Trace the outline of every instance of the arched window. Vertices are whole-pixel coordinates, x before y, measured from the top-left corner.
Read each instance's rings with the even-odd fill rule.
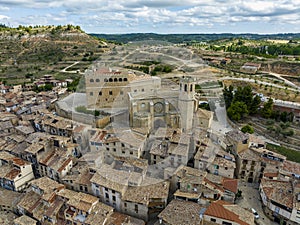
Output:
[[[187,92],[187,84],[185,84],[184,87],[184,91]]]
[[[93,83],[94,81],[94,79],[90,79],[90,82]]]
[[[122,82],[122,78],[119,78],[119,82]]]
[[[191,93],[193,90],[193,85],[191,83],[190,88]]]
[[[104,82],[108,82],[108,79],[106,78],[105,77]]]
[[[127,78],[124,78],[124,81],[128,81]]]
[[[109,78],[109,82],[113,82],[113,79],[111,78]]]
[[[116,78],[114,78],[114,82],[117,82],[119,80]]]

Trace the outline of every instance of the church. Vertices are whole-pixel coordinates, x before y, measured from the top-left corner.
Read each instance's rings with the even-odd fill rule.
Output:
[[[129,97],[129,123],[131,128],[144,128],[150,130],[157,130],[159,127],[178,128],[185,132],[191,131],[194,127],[200,127],[207,129],[210,125],[213,117],[213,112],[203,112],[204,110],[198,108],[198,101],[195,97],[195,86],[196,80],[192,77],[182,77],[180,80],[179,89],[176,90],[164,89],[149,93],[136,93],[132,92],[128,93]],[[204,123],[207,127],[203,127]],[[204,113],[206,117],[203,117]]]

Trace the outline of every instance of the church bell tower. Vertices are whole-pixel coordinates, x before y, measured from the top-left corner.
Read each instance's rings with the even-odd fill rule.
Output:
[[[181,127],[184,131],[188,131],[192,129],[193,124],[194,106],[195,83],[195,79],[191,77],[184,77],[180,79],[180,90],[179,96],[178,105],[180,112],[181,123]]]

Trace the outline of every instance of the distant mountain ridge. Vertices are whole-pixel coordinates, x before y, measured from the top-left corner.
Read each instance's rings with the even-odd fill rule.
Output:
[[[169,42],[174,43],[183,43],[195,41],[212,41],[222,39],[238,38],[258,40],[265,39],[278,39],[291,40],[300,39],[300,33],[290,33],[268,34],[254,34],[250,33],[238,34],[226,33],[214,34],[167,34],[145,33],[139,33],[117,34],[102,34],[90,33],[90,35],[105,39],[109,41],[112,41],[120,43],[125,43],[139,41],[156,40]]]

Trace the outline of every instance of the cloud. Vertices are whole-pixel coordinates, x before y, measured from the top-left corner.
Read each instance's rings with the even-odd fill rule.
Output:
[[[143,26],[159,29],[164,30],[164,29],[180,27],[185,29],[185,27],[193,27],[193,29],[209,27],[230,26],[234,22],[236,27],[240,23],[252,23],[263,22],[267,24],[285,23],[286,24],[296,24],[300,26],[300,15],[299,11],[300,5],[300,1],[282,0],[272,1],[274,0],[242,0],[238,1],[234,0],[188,0],[184,1],[180,0],[121,0],[117,1],[105,0],[83,0],[52,0],[2,0],[0,10],[17,9],[22,10],[21,17],[10,14],[10,20],[14,19],[14,23],[19,22],[26,25],[27,22],[40,24],[43,23],[56,24],[71,21],[78,24],[90,27],[97,26],[133,27],[136,26],[138,30]],[[44,16],[50,12],[51,16]]]
[[[7,20],[9,19],[9,17],[5,15],[0,15],[0,21]]]

